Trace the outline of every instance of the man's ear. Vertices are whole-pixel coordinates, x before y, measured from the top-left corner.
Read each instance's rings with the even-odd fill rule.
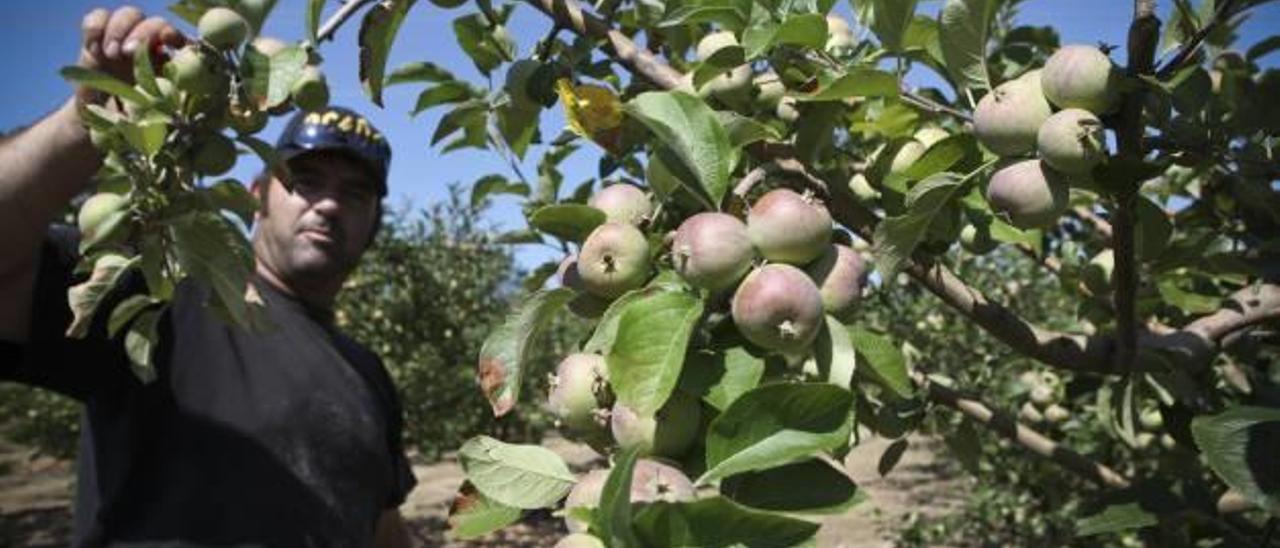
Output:
[[[254,225],[256,225],[263,214],[266,213],[268,189],[273,182],[274,178],[270,171],[265,170],[253,178],[249,186],[249,191],[254,197],[258,199],[258,207],[254,213]]]

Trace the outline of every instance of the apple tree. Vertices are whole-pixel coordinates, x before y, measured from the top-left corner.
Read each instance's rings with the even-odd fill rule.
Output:
[[[1179,3],[1164,28],[1151,1],[1106,16],[1134,18],[1120,67],[1110,46],[1059,44],[1054,30],[1017,26],[1016,2],[950,0],[934,15],[919,14],[915,2],[853,1],[859,34],[825,2],[663,2],[579,4],[569,0],[534,0],[524,3],[440,6],[464,11],[452,22],[460,47],[496,85],[474,85],[425,60],[388,72],[378,64],[410,2],[375,4],[362,23],[362,77],[376,101],[384,84],[422,83],[418,107],[447,109],[434,133],[446,150],[475,147],[513,158],[543,154],[524,201],[530,242],[555,242],[567,254],[541,269],[552,287],[530,295],[488,339],[479,356],[477,378],[496,415],[510,412],[520,393],[531,336],[558,315],[594,320],[594,332],[556,366],[547,404],[564,432],[610,457],[611,468],[578,477],[547,450],[478,436],[459,450],[468,475],[452,521],[463,537],[503,526],[525,509],[560,508],[574,534],[564,545],[789,545],[813,538],[816,517],[858,504],[857,489],[832,462],[858,441],[859,427],[899,439],[912,430],[943,425],[931,415],[956,413],[948,439],[1000,436],[1092,484],[1090,509],[1078,516],[1077,535],[1135,530],[1167,540],[1206,537],[1258,540],[1275,508],[1274,468],[1267,465],[1279,414],[1269,362],[1278,294],[1273,284],[1276,165],[1270,158],[1278,111],[1261,100],[1280,80],[1257,62],[1276,48],[1274,39],[1233,51],[1233,31],[1259,2]],[[925,289],[967,324],[1036,368],[1000,371],[998,363],[937,363],[927,355],[905,356],[915,334],[883,331],[868,296],[902,279]],[[1025,275],[1052,279],[1061,326],[1038,325],[999,292],[956,275],[999,248],[990,270],[1020,259],[1038,267]],[[1054,425],[1080,420],[1131,449],[1161,444],[1149,467],[1098,460],[1117,452],[1071,448]],[[596,183],[563,189],[558,164],[582,145],[602,150]],[[517,8],[545,16],[547,35],[522,53],[504,27]],[[983,392],[1014,378],[1026,391],[1017,415],[985,403]],[[570,131],[546,140],[536,123],[545,109],[560,108]],[[913,69],[931,72],[944,88],[913,88],[902,77]],[[961,384],[969,367],[993,368],[976,384]],[[1073,414],[1063,400],[1089,401]]]
[[[1132,532],[1161,545],[1213,540],[1256,546],[1273,534],[1280,511],[1275,455],[1280,445],[1280,393],[1274,359],[1280,288],[1275,285],[1280,204],[1273,147],[1280,124],[1280,72],[1262,67],[1280,40],[1237,45],[1235,29],[1265,0],[1176,1],[1161,22],[1153,0],[1140,0],[1097,16],[1132,18],[1123,45],[1060,44],[1054,29],[1018,26],[1017,0],[946,0],[934,14],[913,0],[852,0],[854,23],[834,13],[832,0],[710,0],[625,2],[433,0],[435,7],[457,11],[451,25],[459,47],[483,77],[471,82],[426,59],[389,70],[386,60],[409,10],[435,8],[409,0],[352,0],[333,11],[324,30],[359,16],[360,76],[370,100],[380,105],[385,85],[422,86],[416,110],[445,109],[432,139],[444,149],[483,148],[512,161],[538,154],[536,178],[483,177],[472,192],[521,195],[529,229],[503,236],[510,243],[552,244],[566,253],[528,276],[534,291],[489,334],[476,359],[479,386],[496,417],[515,410],[529,376],[538,332],[561,317],[582,317],[592,328],[555,366],[546,405],[564,433],[609,457],[610,467],[578,476],[546,448],[475,436],[458,451],[467,476],[450,517],[456,536],[468,537],[506,526],[527,510],[555,508],[572,532],[562,546],[792,545],[812,542],[821,515],[842,512],[864,498],[836,463],[868,430],[897,440],[881,462],[890,469],[914,430],[940,434],[971,459],[988,458],[987,440],[1002,438],[1089,486],[1065,495],[1086,500],[1074,528],[1078,536]],[[902,323],[877,309],[900,283],[928,293],[947,317]],[[920,352],[948,317],[983,359],[947,363],[964,352]],[[563,160],[584,147],[602,154],[593,181],[568,189]],[[522,48],[506,28],[517,9],[545,20],[543,38]],[[989,403],[1008,381],[1021,385],[1021,409]],[[545,137],[538,122],[551,111],[562,112],[568,131]],[[1016,298],[1018,284],[1037,287],[1045,298],[1024,304]],[[1075,423],[1106,438],[1084,440],[1055,425]],[[308,2],[309,28],[318,29],[325,1]],[[931,74],[938,87],[914,87],[906,74]],[[994,356],[1011,356],[1035,367],[1014,369]],[[124,268],[124,256],[98,267]]]

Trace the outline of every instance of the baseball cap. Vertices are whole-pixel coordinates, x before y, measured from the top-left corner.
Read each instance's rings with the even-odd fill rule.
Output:
[[[277,141],[276,148],[282,162],[309,151],[330,150],[344,152],[367,166],[375,176],[380,195],[385,196],[387,192],[386,180],[391,158],[391,150],[385,138],[366,118],[348,108],[333,106],[321,110],[308,112],[300,111],[290,120]]]

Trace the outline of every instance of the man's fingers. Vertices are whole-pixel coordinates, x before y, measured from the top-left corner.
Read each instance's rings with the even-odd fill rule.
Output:
[[[167,26],[160,31],[159,38],[162,43],[168,46],[175,48],[181,47],[187,43],[187,38],[180,32],[172,26]]]
[[[85,15],[82,21],[82,28],[83,48],[93,56],[101,55],[101,42],[107,24],[109,13],[105,8],[97,8]]]
[[[124,39],[143,18],[142,12],[133,6],[127,6],[115,11],[111,16],[107,24],[103,39],[103,52],[108,60],[116,60],[120,58]]]
[[[168,24],[162,17],[154,16],[135,26],[123,40],[122,50],[125,55],[132,56],[139,47],[148,46],[152,43],[154,37],[158,36]]]

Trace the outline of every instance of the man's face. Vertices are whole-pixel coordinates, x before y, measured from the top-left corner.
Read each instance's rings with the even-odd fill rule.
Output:
[[[254,239],[255,255],[278,279],[298,294],[334,292],[357,263],[371,237],[377,222],[379,196],[369,171],[356,161],[340,153],[318,151],[297,156],[289,162],[290,189],[277,177],[271,177],[265,189],[257,189],[262,203],[257,218]]]

